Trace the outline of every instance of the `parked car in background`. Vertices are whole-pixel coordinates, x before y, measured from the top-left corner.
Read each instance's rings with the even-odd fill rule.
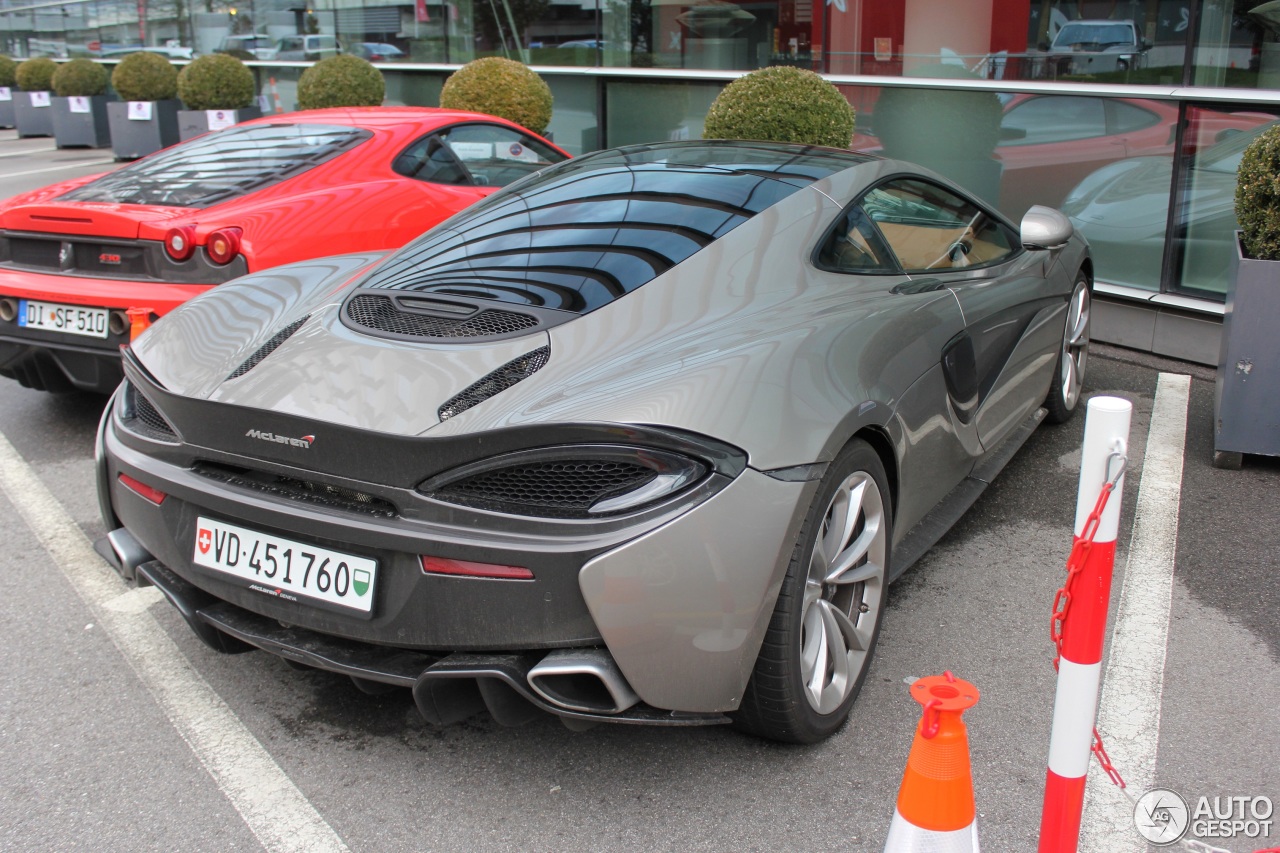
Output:
[[[271,60],[276,58],[276,48],[272,38],[264,34],[256,35],[235,35],[225,37],[215,52],[234,55],[242,59]]]
[[[119,348],[148,322],[195,295],[248,272],[333,253],[394,248],[510,182],[568,157],[560,148],[516,125],[487,115],[425,108],[349,108],[270,116],[179,144],[105,175],[62,183],[0,202],[0,374],[37,389],[110,392],[120,381]]]
[[[371,62],[392,61],[402,58],[406,55],[404,51],[394,45],[383,43],[365,43],[357,43],[353,50],[356,55]]]
[[[1142,60],[1150,46],[1141,36],[1132,20],[1097,19],[1071,21],[1062,26],[1050,45],[1046,59],[1056,76],[1092,74],[1135,69],[1141,66]]]
[[[317,61],[343,52],[334,35],[290,35],[278,39],[275,48],[275,59],[280,60],[307,61]]]
[[[240,279],[181,306],[128,347],[125,375],[98,435],[99,493],[109,543],[123,576],[156,584],[201,638],[218,651],[262,650],[351,677],[368,692],[407,687],[430,723],[460,721],[486,706],[500,723],[517,724],[544,710],[577,727],[593,722],[737,726],[776,741],[817,742],[843,726],[870,666],[891,582],[913,563],[982,491],[1043,418],[1062,423],[1079,407],[1089,339],[1091,261],[1065,215],[1038,207],[1016,225],[919,166],[841,150],[765,143],[700,141],[609,149],[549,168],[490,197],[385,258],[367,253],[310,261]]]

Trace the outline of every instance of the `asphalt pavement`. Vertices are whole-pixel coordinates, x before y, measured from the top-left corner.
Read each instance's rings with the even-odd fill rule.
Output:
[[[978,685],[983,698],[967,715],[982,844],[989,851],[1033,851],[1039,823],[1054,685],[1048,613],[1071,541],[1083,419],[1039,429],[965,518],[893,587],[876,657],[848,726],[824,744],[797,748],[755,740],[725,728],[665,729],[605,725],[575,734],[550,718],[510,730],[483,716],[440,730],[421,721],[407,690],[371,697],[337,675],[297,670],[266,654],[219,656],[200,643],[166,602],[131,590],[83,546],[104,533],[93,490],[93,434],[104,400],[88,395],[48,396],[0,378],[0,437],[0,539],[0,761],[0,850],[302,850],[305,836],[351,851],[876,851],[882,849],[919,708],[908,695],[909,680],[948,669]],[[1140,490],[1170,472],[1164,462],[1147,477],[1146,444],[1161,374],[1190,376],[1179,477],[1175,483],[1167,636],[1159,695],[1152,698],[1158,729],[1147,767],[1116,765],[1121,774],[1179,792],[1194,810],[1202,797],[1280,797],[1280,599],[1276,579],[1280,550],[1280,460],[1249,456],[1240,472],[1212,469],[1212,370],[1100,346],[1090,360],[1085,393],[1119,395],[1134,404],[1111,612],[1120,606],[1133,537]],[[112,167],[109,151],[53,151],[52,140],[19,140],[0,130],[0,198],[62,178]],[[1086,836],[1099,853],[1144,848],[1134,829]],[[1280,826],[1267,837],[1203,839],[1233,853],[1280,845]],[[278,805],[281,825],[306,812],[308,836],[262,829]],[[1102,776],[1090,779],[1090,821],[1106,810],[1110,787]],[[1123,696],[1127,685],[1119,678],[1103,691]],[[283,780],[269,791],[253,778]]]

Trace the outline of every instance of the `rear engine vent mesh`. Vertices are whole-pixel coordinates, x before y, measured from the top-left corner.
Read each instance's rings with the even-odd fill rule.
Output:
[[[193,469],[197,474],[229,485],[253,490],[290,500],[301,501],[344,511],[389,518],[394,517],[398,514],[397,508],[390,502],[361,491],[348,488],[201,461],[196,463]]]
[[[227,380],[235,379],[245,374],[251,370],[267,357],[308,321],[310,315],[306,315],[282,329],[274,335],[234,371],[228,375]]]
[[[443,317],[403,311],[388,297],[361,293],[350,300],[345,308],[348,319],[358,326],[392,334],[430,338],[475,338],[511,334],[536,327],[539,323],[538,318],[525,314],[499,310],[483,310],[469,317]]]
[[[512,514],[544,517],[587,518],[589,508],[604,499],[634,491],[657,476],[657,472],[641,464],[619,460],[559,460],[512,466],[476,474],[448,484],[433,494],[437,499],[473,507]]]
[[[145,396],[138,392],[132,383],[126,382],[124,392],[125,397],[122,421],[130,430],[146,437],[162,441],[173,441],[177,439],[176,431]]]
[[[511,361],[491,372],[444,403],[438,410],[438,415],[442,422],[511,387],[536,372],[548,362],[550,353],[549,347],[544,346]]]

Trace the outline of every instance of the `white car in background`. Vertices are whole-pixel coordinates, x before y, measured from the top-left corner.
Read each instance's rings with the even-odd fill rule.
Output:
[[[277,53],[273,39],[265,34],[245,34],[225,37],[215,52],[239,55],[243,52],[258,60],[274,60]]]
[[[1132,20],[1097,19],[1068,21],[1058,32],[1049,47],[1048,60],[1057,77],[1067,74],[1087,74],[1129,70],[1138,68],[1144,55],[1151,45],[1142,38]]]

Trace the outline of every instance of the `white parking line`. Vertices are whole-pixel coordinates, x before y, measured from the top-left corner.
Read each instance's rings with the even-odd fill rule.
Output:
[[[1190,376],[1163,373],[1159,374],[1134,517],[1133,529],[1098,712],[1098,727],[1113,763],[1126,781],[1130,795],[1136,798],[1151,787],[1155,777],[1164,671],[1176,547],[1190,385]],[[1092,763],[1087,786],[1079,850],[1142,853],[1148,847],[1134,828],[1132,802]]]
[[[84,534],[4,436],[0,435],[0,485],[26,522],[162,709],[265,849],[271,853],[339,853],[349,849],[226,704],[192,666],[144,606],[158,597],[155,591],[126,591],[118,577],[98,556]]]
[[[44,168],[7,174],[5,178],[13,178],[39,174],[51,172],[64,171],[76,168],[105,165],[115,163],[115,159],[103,159],[99,160],[86,161],[71,163],[55,167]]]
[[[24,150],[0,152],[0,157],[30,156],[34,154],[43,153],[51,153],[57,150],[55,146],[39,147],[29,148]]]

